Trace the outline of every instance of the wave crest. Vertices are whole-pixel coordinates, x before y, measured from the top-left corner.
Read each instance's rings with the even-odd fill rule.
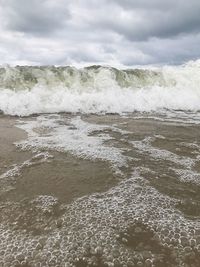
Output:
[[[166,109],[192,110],[193,111],[200,110],[200,60],[186,63],[181,66],[168,66],[158,69],[134,69],[120,70],[112,67],[94,66],[78,69],[71,67],[56,67],[52,66],[38,67],[25,66],[5,67],[0,67],[0,108],[5,114],[26,116],[35,113],[73,112],[94,113],[123,113],[137,111],[156,111]]]

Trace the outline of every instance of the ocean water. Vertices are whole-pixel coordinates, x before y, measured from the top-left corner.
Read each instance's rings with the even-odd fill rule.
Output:
[[[200,95],[199,88],[200,78],[199,74],[200,66],[200,60],[193,62],[189,62],[182,66],[175,66],[171,67],[167,66],[161,68],[145,70],[139,69],[131,70],[119,70],[114,68],[108,67],[95,66],[81,69],[77,69],[72,67],[55,67],[51,66],[43,67],[4,67],[0,68],[0,110],[5,114],[25,116],[37,113],[78,112],[89,114],[93,113],[97,114],[114,113],[123,114],[137,111],[146,112],[169,110],[196,111],[200,110]]]
[[[80,69],[69,67],[0,67],[0,160],[0,266],[52,267],[84,267],[88,266],[111,267],[198,267],[200,263],[200,61],[194,61],[181,66],[165,66],[161,68],[148,69],[120,70],[109,67],[96,66]]]

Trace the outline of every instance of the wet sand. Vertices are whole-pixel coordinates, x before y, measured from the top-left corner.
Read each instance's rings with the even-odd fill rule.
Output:
[[[13,164],[19,163],[25,160],[31,154],[30,152],[24,153],[19,153],[15,146],[14,147],[13,143],[21,140],[26,138],[27,136],[26,132],[14,127],[15,124],[17,119],[13,117],[0,115],[0,168],[1,174],[8,167]]]
[[[51,151],[50,159],[45,162],[40,162],[40,157],[34,158],[34,154],[29,151],[21,151],[13,144],[28,137],[26,133],[15,126],[17,118],[1,116],[0,119],[0,169],[2,174],[5,173],[15,165],[19,165],[28,160],[32,160],[33,161],[31,165],[22,167],[22,170],[11,179],[10,184],[13,188],[8,192],[2,193],[2,200],[10,201],[19,201],[25,198],[32,199],[39,195],[50,195],[58,198],[61,202],[66,203],[70,202],[74,199],[95,192],[102,192],[115,185],[117,181],[107,163],[103,162],[93,162],[75,157],[69,153],[58,153]]]
[[[52,115],[47,115],[18,118],[0,115],[0,263],[0,267],[50,267],[84,267],[88,266],[107,267],[138,267],[198,267],[200,260],[200,144],[200,125],[161,121],[131,116],[122,117],[115,115],[98,116],[94,115],[85,115],[77,116],[68,114]]]

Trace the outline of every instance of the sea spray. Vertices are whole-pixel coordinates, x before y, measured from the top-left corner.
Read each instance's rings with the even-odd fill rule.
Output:
[[[58,67],[50,66],[32,67],[28,66],[4,67],[0,68],[0,109],[3,113],[12,115],[27,116],[36,113],[47,113],[68,112],[75,113],[79,112],[84,113],[95,113],[99,114],[112,113],[122,114],[137,111],[144,112],[170,110],[196,111],[200,110],[200,60],[194,62],[190,62],[184,65],[178,66],[165,66],[161,68],[153,69],[136,69],[120,70],[110,67],[94,66],[78,69],[71,67]]]

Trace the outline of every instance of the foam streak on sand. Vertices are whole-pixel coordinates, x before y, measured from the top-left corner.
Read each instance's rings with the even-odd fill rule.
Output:
[[[44,115],[39,117],[35,120],[24,122],[26,121],[21,121],[17,126],[24,130],[28,133],[28,139],[17,143],[17,147],[18,146],[24,149],[30,148],[43,149],[43,148],[48,149],[55,150],[63,152],[70,152],[75,155],[86,159],[95,160],[102,160],[107,161],[112,163],[114,168],[120,167],[126,165],[127,157],[123,156],[121,150],[117,148],[105,146],[104,142],[113,139],[110,135],[102,132],[108,130],[121,131],[113,126],[111,126],[92,124],[83,121],[80,117],[76,117],[72,119],[63,118],[59,115],[46,116]],[[99,134],[95,134],[96,131]]]

